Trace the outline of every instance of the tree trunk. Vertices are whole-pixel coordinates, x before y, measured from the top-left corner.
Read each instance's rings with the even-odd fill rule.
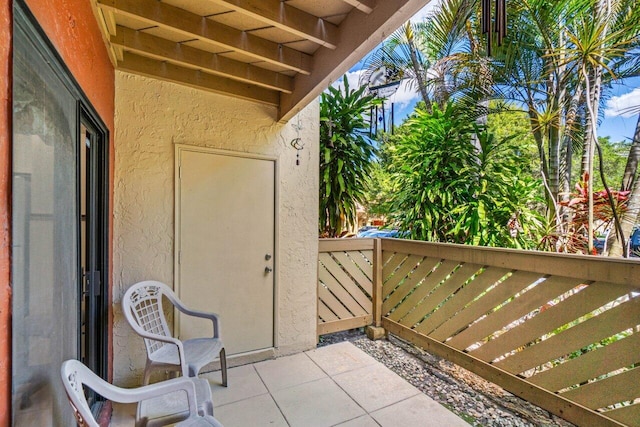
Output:
[[[640,180],[636,180],[634,186],[627,203],[627,208],[622,217],[621,222],[621,226],[623,234],[625,237],[625,244],[630,236],[635,225],[638,221],[640,214]],[[624,253],[624,249],[622,245],[621,239],[613,239],[609,252],[609,256],[622,256]],[[612,229],[612,235],[616,230]]]
[[[627,208],[622,217],[621,222],[621,227],[625,238],[625,242],[630,238],[633,228],[639,219],[640,213],[640,180],[633,178],[637,175],[638,161],[640,154],[640,117],[639,117],[636,128],[634,139],[632,143],[628,159],[622,184],[622,191],[632,190],[627,203]],[[609,239],[611,246],[609,252],[609,256],[621,256],[624,254],[621,239],[615,239],[615,229],[612,229],[612,235]]]
[[[594,221],[594,217],[593,206],[594,208],[593,194],[594,190],[593,185],[593,165],[595,154],[595,148],[597,141],[597,122],[603,70],[601,66],[596,66],[591,75],[587,75],[586,66],[583,64],[583,76],[586,80],[587,89],[587,105],[588,109],[586,130],[583,157],[583,175],[586,171],[588,182],[587,188],[589,197],[588,200],[588,253],[593,254]]]
[[[562,200],[568,201],[570,197],[572,176],[573,135],[574,136],[573,129],[575,125],[579,103],[583,93],[583,89],[582,85],[579,85],[571,99],[566,115],[565,124],[565,128],[563,138],[564,139],[563,143],[566,166],[562,183]]]
[[[634,138],[632,142],[623,178],[622,180],[621,191],[628,191],[633,187],[636,177],[638,162],[640,159],[640,115],[639,115],[636,127]]]

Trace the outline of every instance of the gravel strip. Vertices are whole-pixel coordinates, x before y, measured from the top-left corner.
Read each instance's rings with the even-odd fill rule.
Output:
[[[446,407],[474,426],[496,426],[523,427],[551,426],[572,427],[572,424],[552,414],[513,395],[496,385],[452,363],[419,349],[400,339],[390,335],[388,340],[371,341],[364,334],[362,328],[323,336],[318,347],[344,341],[349,341],[418,388],[425,394]]]

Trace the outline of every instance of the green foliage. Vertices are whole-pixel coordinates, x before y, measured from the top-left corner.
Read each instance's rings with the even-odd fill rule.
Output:
[[[536,178],[540,178],[540,170],[539,161],[536,143],[531,130],[529,118],[526,112],[517,109],[512,105],[500,105],[491,101],[490,106],[491,113],[487,117],[487,130],[493,134],[499,140],[507,138],[514,138],[513,144],[517,146],[517,154],[525,159],[527,166],[526,171]]]
[[[364,95],[365,86],[355,90],[351,89],[345,76],[343,80],[344,90],[331,87],[321,95],[320,110],[320,197],[319,230],[320,234],[327,237],[335,237],[340,235],[346,225],[351,225],[355,223],[357,203],[363,203],[366,177],[370,174],[372,157],[376,152],[367,135],[369,127],[366,118],[371,106],[377,102],[372,96]]]
[[[610,189],[619,189],[622,177],[624,173],[631,142],[629,141],[612,142],[609,137],[599,137],[599,143],[602,150],[603,158],[603,166],[605,178],[607,185]],[[594,188],[604,188],[599,171],[599,159],[596,153],[594,172],[594,180],[593,184]],[[578,153],[574,153],[573,160],[574,170],[579,170],[581,158]],[[576,183],[581,181],[577,176]]]
[[[408,231],[411,238],[422,240],[483,245],[530,248],[535,246],[541,217],[534,210],[539,184],[522,171],[528,167],[512,137],[499,139],[468,118],[461,109],[450,103],[442,110],[435,104],[432,113],[419,109],[407,122],[389,147],[395,190],[393,207],[399,227]],[[519,232],[513,238],[509,232],[509,222]],[[476,134],[478,147],[473,142]]]
[[[366,198],[365,207],[369,215],[375,217],[381,217],[388,216],[392,211],[393,187],[392,177],[388,170],[381,161],[377,161],[372,164],[371,173],[367,179]]]

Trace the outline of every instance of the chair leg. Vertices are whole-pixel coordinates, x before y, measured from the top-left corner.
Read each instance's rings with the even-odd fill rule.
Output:
[[[151,364],[149,360],[147,360],[147,361],[144,372],[143,381],[142,385],[148,385],[150,380],[152,369]]]
[[[220,352],[220,361],[221,367],[222,381],[222,385],[226,387],[227,387],[228,384],[227,379],[227,367],[226,352],[224,348],[222,348]]]

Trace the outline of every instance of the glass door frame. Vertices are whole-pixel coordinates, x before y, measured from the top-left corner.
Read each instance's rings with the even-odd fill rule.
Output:
[[[102,378],[107,379],[108,351],[109,269],[109,246],[108,242],[109,216],[109,170],[108,131],[93,109],[80,99],[77,104],[78,117],[77,127],[78,131],[77,140],[77,164],[81,165],[82,145],[86,143],[87,134],[90,135],[90,143],[89,156],[86,160],[86,170],[88,174],[86,201],[89,214],[87,220],[89,225],[87,245],[87,263],[90,268],[87,272],[83,271],[82,258],[83,243],[82,238],[82,194],[81,183],[83,178],[81,168],[77,167],[78,217],[78,275],[80,279],[78,297],[78,306],[80,311],[84,299],[87,303],[87,315],[79,314],[78,359],[85,351],[85,364]],[[84,344],[81,334],[86,333]],[[88,133],[83,135],[82,128]]]

